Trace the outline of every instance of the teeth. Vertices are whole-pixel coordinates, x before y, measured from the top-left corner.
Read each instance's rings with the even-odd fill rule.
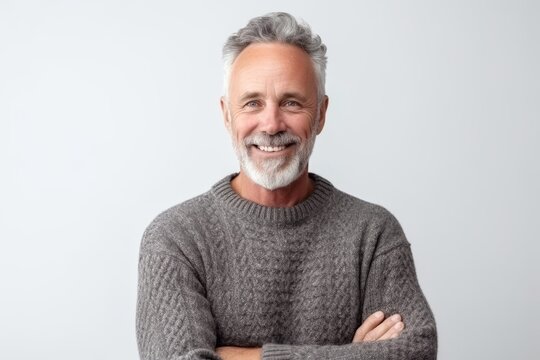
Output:
[[[273,147],[269,146],[258,146],[259,149],[266,152],[273,152],[280,151],[286,148],[286,146]]]

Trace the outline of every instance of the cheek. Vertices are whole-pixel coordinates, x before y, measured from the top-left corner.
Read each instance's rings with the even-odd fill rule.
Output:
[[[231,126],[229,133],[235,143],[243,143],[244,139],[250,134],[246,133],[245,129],[242,127],[235,126],[234,122]]]
[[[313,131],[313,129],[317,127],[318,117],[316,113],[309,111],[298,113],[290,116],[287,120],[288,128],[292,131],[297,135],[303,137],[310,137]]]
[[[290,128],[292,132],[294,132],[295,135],[299,136],[305,140],[311,137],[315,128],[316,131],[316,123],[311,121],[312,120],[304,120],[306,121],[301,124],[299,123],[294,125]]]
[[[247,116],[239,116],[232,121],[231,126],[231,134],[237,139],[241,140],[255,132],[257,127],[257,122]]]

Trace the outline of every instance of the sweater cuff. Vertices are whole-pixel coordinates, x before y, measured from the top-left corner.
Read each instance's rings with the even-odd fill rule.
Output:
[[[288,360],[292,358],[291,346],[287,345],[275,344],[263,344],[262,360]]]

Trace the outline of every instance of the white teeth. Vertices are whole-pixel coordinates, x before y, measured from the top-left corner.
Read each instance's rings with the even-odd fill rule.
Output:
[[[273,147],[269,146],[258,146],[259,149],[266,152],[273,152],[280,151],[286,148],[286,146]]]

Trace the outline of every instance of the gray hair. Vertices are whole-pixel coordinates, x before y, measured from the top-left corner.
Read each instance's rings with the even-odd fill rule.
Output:
[[[326,56],[326,47],[319,36],[311,31],[310,27],[307,23],[298,21],[290,14],[282,12],[276,12],[251,19],[247,25],[236,33],[232,34],[227,40],[223,48],[223,57],[225,74],[224,77],[224,93],[227,98],[228,94],[228,89],[232,64],[241,52],[252,43],[260,43],[279,42],[294,45],[304,50],[310,57],[313,63],[316,77],[318,83],[317,88],[318,99],[320,103],[325,95],[325,75],[327,59]]]

